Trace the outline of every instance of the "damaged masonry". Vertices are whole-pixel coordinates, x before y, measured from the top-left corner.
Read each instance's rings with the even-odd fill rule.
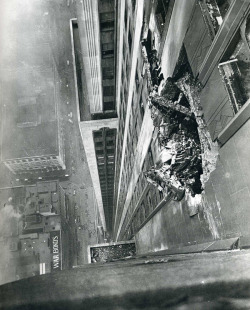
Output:
[[[205,183],[209,178],[210,173],[215,169],[218,152],[218,146],[212,140],[204,120],[202,109],[199,102],[199,86],[188,72],[181,78],[176,81],[170,77],[166,80],[159,96],[157,93],[159,83],[156,79],[152,79],[153,87],[148,99],[148,103],[151,110],[151,115],[155,129],[158,131],[157,136],[160,148],[159,157],[156,165],[150,168],[145,174],[147,181],[155,186],[167,196],[175,200],[181,200],[187,193],[193,197],[198,194],[201,194]],[[150,73],[154,71],[154,62],[157,57],[154,52],[154,56],[149,58],[148,77],[150,80]]]

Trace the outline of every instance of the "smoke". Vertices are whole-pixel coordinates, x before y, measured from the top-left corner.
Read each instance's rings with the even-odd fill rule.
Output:
[[[15,237],[16,234],[18,234],[18,223],[21,216],[15,209],[11,203],[12,199],[10,197],[8,201],[0,210],[0,244],[1,248],[0,255],[0,284],[4,284],[4,283],[16,280],[15,269],[11,264],[13,257],[16,253],[13,255],[14,252],[10,252],[10,244]]]
[[[6,203],[4,207],[0,210],[0,237],[4,237],[12,235],[13,233],[11,228],[13,228],[13,223],[15,222],[17,223],[21,216],[15,209],[13,205],[10,203]],[[15,220],[16,218],[16,222]]]
[[[189,214],[191,216],[193,216],[197,214],[199,210],[199,208],[202,204],[202,196],[201,194],[197,194],[194,196],[191,195],[191,193],[186,191],[185,195],[185,199],[187,203]]]

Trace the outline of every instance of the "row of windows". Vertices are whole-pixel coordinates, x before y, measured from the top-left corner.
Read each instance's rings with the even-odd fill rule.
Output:
[[[147,97],[146,83],[144,88],[142,88],[143,84],[143,79],[138,78],[139,86],[134,88],[134,92],[130,116],[128,132],[125,155],[123,173],[121,183],[125,186],[120,192],[124,191],[126,192],[130,179],[133,169],[134,159],[136,154],[136,150],[139,136],[144,114],[142,100]],[[121,108],[120,112],[119,133],[119,138],[118,142],[119,148],[118,147],[117,168],[118,166],[116,173],[117,179],[120,174],[121,154],[121,149],[122,151],[124,129],[126,114],[126,106],[124,98],[123,91],[121,91]],[[142,60],[140,59],[141,55],[140,54],[138,58],[138,62],[141,66],[137,66],[137,75],[141,77],[141,72],[143,64]],[[122,206],[125,200],[125,195],[120,194],[120,200],[119,204]],[[141,93],[145,93],[144,96],[138,94],[138,90]]]
[[[56,158],[56,160],[52,159],[47,159],[49,160],[43,160],[39,162],[38,161],[30,162],[24,162],[16,163],[10,162],[12,163],[5,163],[14,171],[20,171],[39,170],[47,169],[49,168],[60,169],[62,168],[60,164]]]
[[[151,186],[147,187],[147,183],[143,173],[151,167],[153,163],[153,159],[151,151],[149,150],[148,154],[145,160],[144,166],[141,173],[135,188],[125,219],[122,228],[123,239],[130,239],[133,235],[145,221],[150,215],[158,204],[162,200],[163,196],[162,193],[158,191],[155,187]],[[138,207],[138,203],[141,199],[140,205]],[[137,207],[137,210],[134,214],[134,211]]]
[[[49,156],[47,157],[36,157],[32,158],[18,159],[13,160],[5,162],[8,164],[17,163],[24,163],[29,162],[40,161],[38,162],[43,161],[57,159],[57,157],[55,156]]]
[[[115,110],[115,100],[114,71],[114,51],[115,47],[114,42],[115,15],[114,8],[114,0],[109,3],[109,8],[107,8],[105,3],[99,3],[100,7],[99,8],[100,10],[104,10],[107,12],[100,12],[99,16],[100,20],[101,42],[102,64],[102,73],[103,81],[108,83],[108,85],[104,83],[103,88],[103,107],[104,111],[111,111]],[[111,11],[106,11],[108,9]]]

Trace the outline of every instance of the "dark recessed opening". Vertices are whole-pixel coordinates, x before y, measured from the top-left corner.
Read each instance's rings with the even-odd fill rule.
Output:
[[[104,111],[113,110],[115,109],[115,106],[113,101],[111,102],[104,102]]]
[[[84,117],[84,102],[83,83],[83,77],[82,79],[83,71],[83,65],[81,55],[81,49],[79,32],[78,25],[77,21],[72,21],[73,38],[74,46],[75,65],[76,71],[76,76],[77,82],[76,80],[78,93],[79,106],[80,120],[82,121]]]

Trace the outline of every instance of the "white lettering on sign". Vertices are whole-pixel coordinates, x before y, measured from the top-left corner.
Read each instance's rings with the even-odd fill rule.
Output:
[[[58,236],[53,237],[53,241],[52,239],[53,245],[53,254],[55,254],[59,253],[59,247]]]
[[[52,267],[55,271],[55,269],[59,270],[61,269],[60,262],[61,259],[60,254],[60,237],[59,235],[55,235],[51,234],[52,248],[51,246],[52,260]]]
[[[60,259],[58,253],[57,255],[53,255],[53,267],[54,269],[59,268],[59,263]]]

